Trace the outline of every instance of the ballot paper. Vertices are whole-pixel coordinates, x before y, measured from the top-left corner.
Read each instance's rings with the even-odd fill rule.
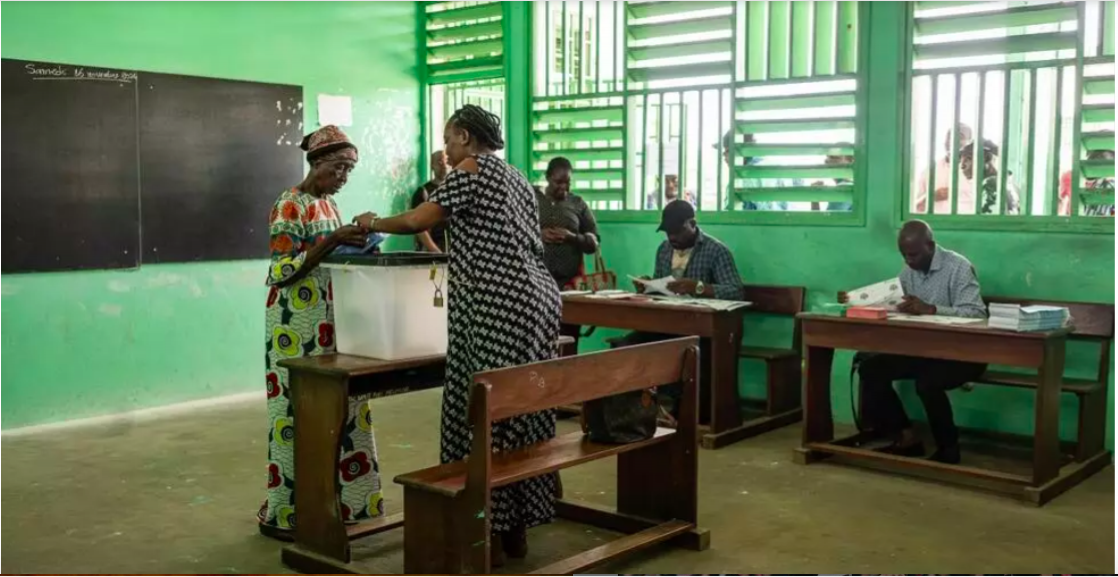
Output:
[[[981,318],[971,318],[936,315],[912,315],[900,313],[891,313],[887,316],[888,320],[917,322],[933,324],[948,325],[965,325],[978,324],[983,322],[987,319]]]
[[[659,279],[643,279],[630,275],[629,278],[634,282],[644,287],[644,294],[652,295],[659,294],[669,296],[674,296],[674,293],[668,290],[668,285],[676,280],[673,276],[664,277]]]
[[[891,311],[896,310],[897,306],[903,302],[904,293],[899,278],[893,278],[875,284],[853,290],[847,292],[849,305],[858,306],[875,306],[884,308]]]
[[[583,295],[589,298],[612,299],[625,299],[637,296],[633,293],[616,289],[610,289],[608,290],[602,290],[595,293],[587,294]]]
[[[687,298],[680,297],[657,297],[653,300],[658,303],[700,307],[720,311],[727,311],[749,306],[753,303],[742,301],[736,301],[713,299]]]

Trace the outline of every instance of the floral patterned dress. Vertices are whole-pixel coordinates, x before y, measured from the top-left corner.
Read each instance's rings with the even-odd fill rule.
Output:
[[[332,293],[329,271],[317,267],[292,285],[278,286],[296,274],[304,264],[307,251],[342,225],[336,204],[330,196],[319,198],[292,188],[279,196],[270,215],[271,263],[267,283],[270,287],[266,310],[266,348],[265,367],[269,421],[268,442],[268,496],[258,515],[261,523],[282,528],[293,528],[295,523],[294,434],[294,417],[289,395],[288,371],[277,364],[280,359],[335,353]],[[378,461],[369,402],[351,398],[339,458],[338,473],[341,486],[342,514],[344,521],[354,521],[381,516],[384,511]]]

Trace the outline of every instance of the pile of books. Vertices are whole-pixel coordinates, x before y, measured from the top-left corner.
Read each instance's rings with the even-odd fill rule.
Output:
[[[1014,304],[991,303],[989,307],[989,319],[988,324],[990,328],[1010,330],[1019,332],[1036,331],[1047,331],[1061,328],[1067,322],[1069,315],[1068,308],[1043,305],[1033,305],[1025,306]]]

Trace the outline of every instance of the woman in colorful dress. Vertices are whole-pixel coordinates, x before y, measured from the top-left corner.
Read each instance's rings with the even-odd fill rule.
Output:
[[[294,421],[287,370],[277,364],[283,359],[335,352],[332,293],[329,272],[318,266],[322,259],[343,244],[364,246],[367,231],[356,225],[343,225],[333,197],[345,184],[358,159],[357,149],[336,126],[326,126],[306,137],[301,145],[311,166],[304,181],[279,195],[270,216],[271,262],[267,283],[270,287],[266,309],[266,380],[269,417],[267,499],[258,513],[260,533],[282,540],[291,540],[295,522],[294,445]],[[350,401],[337,474],[341,485],[342,517],[348,523],[380,516],[384,511],[369,401]]]
[[[464,459],[470,453],[471,433],[467,411],[473,374],[478,372],[554,358],[559,328],[561,303],[557,284],[544,265],[535,189],[519,172],[492,153],[504,147],[499,118],[477,106],[468,105],[454,113],[445,127],[445,151],[452,170],[424,204],[398,216],[382,219],[368,213],[357,218],[359,224],[375,232],[414,234],[448,222],[449,282],[449,336],[446,380],[443,394],[441,432],[441,462],[446,463]],[[491,502],[492,563],[501,566],[506,555],[521,558],[527,554],[526,529],[553,520],[558,477],[551,473],[493,490]],[[555,437],[555,411],[518,416],[493,425],[493,448],[504,451]]]

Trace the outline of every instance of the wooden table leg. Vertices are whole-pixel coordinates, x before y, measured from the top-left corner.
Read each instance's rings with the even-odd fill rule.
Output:
[[[742,426],[741,411],[738,400],[738,354],[741,344],[741,316],[721,316],[716,318],[714,330],[710,339],[711,361],[709,365],[712,373],[710,380],[710,431],[713,435]]]
[[[1053,479],[1060,473],[1059,417],[1059,399],[1064,363],[1065,343],[1064,339],[1048,339],[1045,344],[1044,355],[1038,374],[1038,384],[1036,394],[1033,463],[1033,486],[1040,486]]]
[[[347,563],[350,559],[349,541],[340,510],[340,489],[337,477],[337,465],[341,447],[341,438],[348,410],[348,384],[345,378],[335,378],[318,374],[303,374],[291,371],[291,393],[295,419],[295,469],[296,503],[295,541],[298,548]]]
[[[830,442],[834,436],[834,429],[830,394],[832,365],[834,353],[834,349],[809,346],[805,347],[806,373],[804,379],[803,412],[803,428],[802,447],[796,449],[795,460],[803,465],[818,460],[823,457],[808,449],[807,444],[815,442]]]

